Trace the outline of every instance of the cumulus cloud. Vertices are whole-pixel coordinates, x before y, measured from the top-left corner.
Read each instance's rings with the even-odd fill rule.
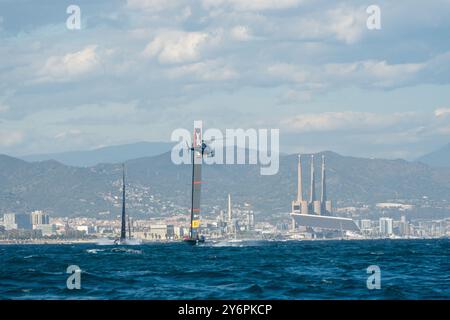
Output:
[[[328,31],[335,35],[336,39],[343,41],[348,44],[351,44],[357,41],[361,38],[362,34],[365,30],[363,26],[367,23],[366,22],[367,16],[365,15],[362,7],[355,8],[347,7],[338,7],[338,8],[327,11],[328,23],[323,24]]]
[[[365,9],[361,7],[339,6],[339,7],[327,10],[324,12],[320,11],[311,13],[306,15],[302,15],[298,17],[297,21],[288,21],[289,24],[293,24],[294,28],[288,28],[293,36],[305,39],[319,39],[325,41],[329,41],[329,39],[336,40],[349,44],[353,44],[362,38],[362,36],[365,31],[366,20]]]
[[[235,10],[244,11],[274,10],[293,8],[298,6],[305,1],[299,0],[203,0],[203,6],[208,9],[212,8],[223,7],[230,7]]]
[[[176,30],[169,31],[163,31],[148,44],[144,50],[143,54],[147,57],[157,57],[158,61],[163,64],[180,63],[194,61],[200,59],[202,51],[209,46],[212,46],[220,40],[220,36],[205,32],[187,32]]]
[[[97,51],[97,46],[93,45],[90,45],[79,51],[65,54],[61,56],[52,56],[47,59],[43,67],[38,71],[38,82],[63,82],[72,80],[82,75],[88,74],[96,69],[100,65],[100,60]]]

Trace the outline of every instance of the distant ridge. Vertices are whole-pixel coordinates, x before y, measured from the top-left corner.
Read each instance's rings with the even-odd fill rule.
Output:
[[[169,151],[172,147],[173,143],[163,142],[136,142],[138,143],[110,146],[104,147],[92,150],[84,151],[76,151],[47,154],[37,154],[18,157],[26,161],[34,162],[38,161],[55,160],[65,165],[81,167],[87,167],[94,166],[101,163],[117,163],[138,158],[155,156]]]
[[[450,143],[448,143],[448,144],[441,148],[433,152],[427,154],[417,159],[417,161],[436,167],[450,167]]]
[[[28,212],[39,209],[47,211],[51,216],[80,216],[95,217],[106,212],[108,217],[120,217],[121,164],[100,164],[90,167],[68,166],[55,161],[29,162],[6,156],[0,155],[0,214],[7,212]],[[372,204],[379,202],[387,202],[397,199],[421,199],[426,196],[430,201],[447,199],[450,192],[450,168],[432,167],[422,163],[399,160],[370,159],[342,156],[332,152],[315,153],[316,168],[320,168],[320,157],[324,153],[327,163],[327,190],[328,198],[343,205],[351,205],[357,202]],[[288,212],[292,200],[296,194],[297,154],[280,156],[280,169],[277,175],[269,176],[261,176],[259,165],[204,165],[203,210],[208,213],[213,207],[226,206],[226,195],[231,192],[237,203],[252,203],[254,210],[266,216]],[[170,151],[156,156],[139,158],[126,161],[128,182],[130,186],[127,206],[130,213],[147,217],[187,212],[190,197],[191,167],[187,165],[176,165],[172,163]],[[305,154],[303,163],[304,181],[309,181],[309,155]],[[320,182],[320,174],[315,178]],[[320,192],[318,182],[316,192]]]

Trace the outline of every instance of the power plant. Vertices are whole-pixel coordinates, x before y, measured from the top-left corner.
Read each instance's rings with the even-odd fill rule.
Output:
[[[327,199],[325,156],[322,154],[321,173],[321,191],[320,200],[317,200],[315,186],[315,180],[314,155],[311,155],[310,174],[310,189],[309,200],[304,200],[306,199],[303,195],[302,160],[301,154],[298,156],[297,173],[297,197],[292,203],[291,213],[290,213],[292,220],[292,231],[294,231],[300,226],[308,228],[317,228],[346,231],[357,231],[359,230],[355,223],[350,219],[346,218],[334,217],[332,210],[332,202]]]
[[[332,202],[328,200],[327,201],[326,188],[325,161],[325,157],[326,156],[322,155],[321,181],[321,193],[320,200],[316,199],[315,185],[314,155],[311,155],[311,171],[310,194],[309,201],[305,200],[303,196],[302,179],[302,174],[301,155],[298,156],[297,181],[297,196],[296,200],[292,201],[292,213],[309,214],[315,214],[319,215],[332,216]]]

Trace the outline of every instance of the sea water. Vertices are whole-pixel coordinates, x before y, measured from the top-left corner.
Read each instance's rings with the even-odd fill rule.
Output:
[[[101,246],[93,244],[55,245],[0,245],[0,299],[450,299],[450,239],[431,240],[291,241],[282,242],[272,241],[229,242],[208,243],[198,246],[193,246],[182,243],[158,243],[135,246]],[[67,280],[72,274],[67,273],[67,268],[74,265],[80,268],[80,289],[68,289]],[[372,275],[366,268],[374,265],[379,267],[379,289],[369,289],[368,280]]]

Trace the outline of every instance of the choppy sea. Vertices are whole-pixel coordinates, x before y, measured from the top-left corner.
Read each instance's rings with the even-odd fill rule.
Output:
[[[0,245],[0,299],[450,299],[450,239],[433,240],[298,241],[254,241],[207,243],[200,246],[192,246],[182,243],[160,243],[131,246],[99,246],[94,244],[54,245]],[[79,289],[68,290],[67,285],[67,267],[75,265],[81,269]],[[368,289],[367,282],[369,276],[367,268],[374,265],[379,267],[380,289]]]

